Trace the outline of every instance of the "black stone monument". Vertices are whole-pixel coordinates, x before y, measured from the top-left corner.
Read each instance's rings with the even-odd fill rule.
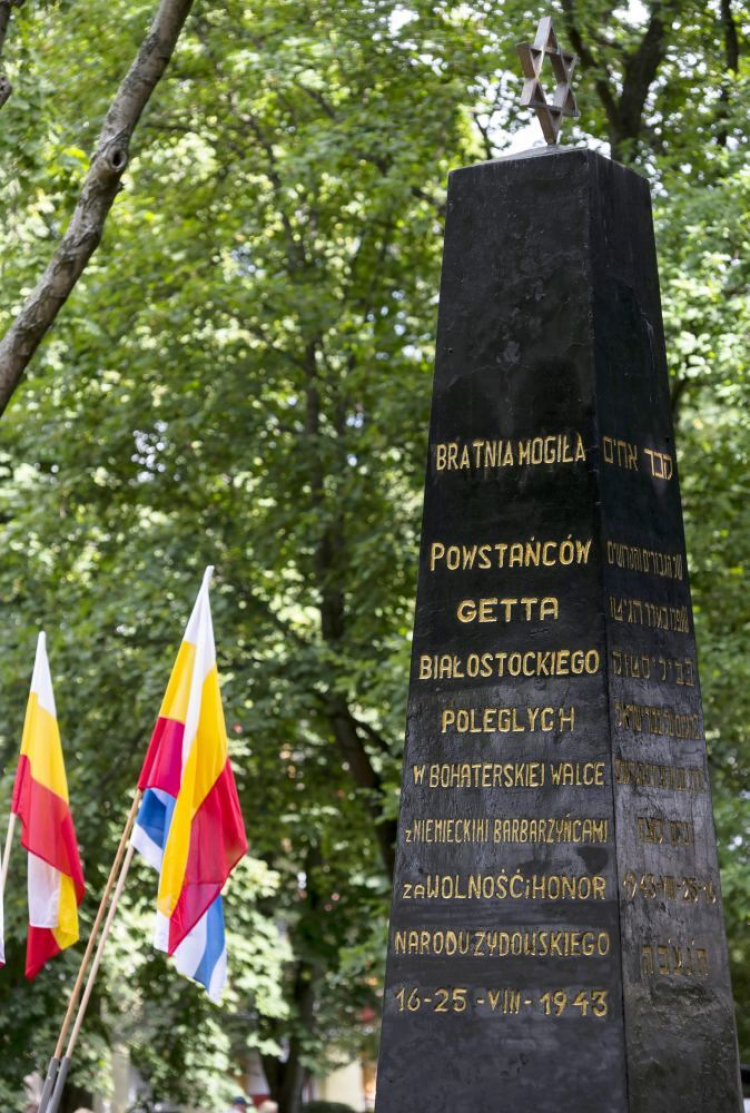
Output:
[[[648,186],[640,176],[586,149],[551,148],[455,171],[450,179],[401,809],[377,1091],[377,1113],[738,1113],[741,1107],[735,1032],[710,796]]]

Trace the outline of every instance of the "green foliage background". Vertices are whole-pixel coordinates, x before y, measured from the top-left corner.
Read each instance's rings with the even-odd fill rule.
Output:
[[[500,151],[527,119],[515,110],[514,42],[532,33],[538,12],[527,4],[277,0],[199,4],[135,139],[135,151],[102,244],[0,424],[0,654],[0,802],[9,800],[37,629],[46,628],[75,817],[91,894],[101,890],[189,608],[207,562],[217,565],[213,609],[228,728],[252,852],[228,889],[232,989],[220,1010],[172,972],[149,945],[153,877],[137,868],[88,1024],[75,1078],[83,1086],[104,1086],[111,1044],[124,1043],[163,1097],[200,1099],[218,1109],[227,1095],[224,1072],[257,1047],[269,1063],[292,1047],[309,1070],[324,1071],[330,1053],[361,1046],[377,1013],[389,890],[381,848],[396,812],[447,171]],[[750,315],[750,172],[747,167],[748,62],[728,70],[719,2],[669,3],[667,43],[635,137],[620,136],[616,153],[648,175],[653,187],[693,589],[735,994],[748,1002],[750,683],[747,571],[750,549],[750,371],[743,343]],[[0,328],[7,327],[66,225],[107,103],[143,34],[152,5],[141,0],[29,2],[14,14],[5,54],[16,91],[3,110],[0,137]],[[0,974],[0,1105],[16,1109],[23,1075],[45,1063],[79,952],[68,952],[29,987],[22,978],[25,897],[20,854],[14,860],[7,900],[8,967]],[[598,86],[621,90],[644,20],[593,0],[579,0],[579,28],[598,56],[579,78],[582,125],[569,128],[568,142],[613,139]],[[365,785],[341,745],[342,716],[359,738],[369,771]],[[750,9],[736,0],[732,11],[744,47]],[[738,1009],[743,1055],[750,1056],[750,1019]]]

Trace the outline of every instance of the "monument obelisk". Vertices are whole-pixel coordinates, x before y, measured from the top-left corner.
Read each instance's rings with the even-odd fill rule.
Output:
[[[578,114],[570,83],[575,59],[558,46],[550,20],[542,20],[535,43],[520,49],[526,80],[523,101],[541,117],[548,148],[455,171],[450,177],[401,808],[377,1090],[377,1113],[734,1113],[741,1109],[736,1043],[689,589],[648,185],[640,175],[588,150],[556,146],[562,117]],[[551,62],[557,88],[548,102],[541,84],[543,63]]]

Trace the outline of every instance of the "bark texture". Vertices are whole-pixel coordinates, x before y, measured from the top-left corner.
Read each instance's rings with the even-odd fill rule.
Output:
[[[1,56],[10,23],[11,11],[13,6],[19,6],[24,0],[0,0],[0,54]],[[1,109],[9,98],[12,92],[12,86],[9,80],[5,74],[0,73],[0,107]]]
[[[72,291],[101,240],[106,219],[119,190],[122,177],[128,163],[130,141],[142,113],[170,60],[193,0],[162,0],[147,34],[107,113],[83,187],[68,227],[47,268],[0,344],[0,415],[4,412],[32,356]]]
[[[628,162],[629,148],[641,138],[643,133],[646,101],[668,47],[672,21],[679,13],[681,6],[679,0],[666,0],[652,3],[648,25],[637,46],[624,57],[621,92],[615,96],[616,85],[606,67],[602,65],[582,34],[576,0],[562,0],[565,25],[573,48],[580,58],[582,68],[595,74],[595,86],[606,115],[613,160]]]
[[[323,524],[315,555],[316,578],[320,594],[319,608],[321,632],[324,642],[336,653],[344,653],[347,622],[346,600],[343,588],[346,541],[341,509],[330,506],[325,494],[325,472],[316,447],[320,439],[321,403],[317,353],[319,340],[308,346],[306,357],[306,437],[310,451],[312,504]],[[396,821],[383,819],[382,808],[384,793],[382,781],[369,752],[373,747],[388,751],[387,742],[378,739],[376,731],[368,732],[355,716],[344,696],[333,692],[326,699],[326,711],[333,736],[349,772],[358,788],[364,791],[364,800],[373,821],[373,830],[386,873],[392,878],[395,860]],[[334,416],[339,443],[343,443],[344,424],[347,407],[340,404]]]
[[[722,83],[720,94],[720,113],[723,123],[718,136],[717,141],[720,146],[726,147],[728,139],[728,122],[730,101],[732,85],[739,71],[740,49],[740,44],[738,32],[732,8],[731,0],[721,0],[720,11],[720,20],[724,45],[725,60],[727,72],[727,76]]]

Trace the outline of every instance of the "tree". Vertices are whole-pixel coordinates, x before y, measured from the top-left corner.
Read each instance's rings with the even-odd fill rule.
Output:
[[[99,139],[68,227],[41,278],[18,312],[0,343],[0,417],[4,411],[29,361],[67,299],[100,241],[105,221],[119,190],[122,177],[128,162],[130,140],[144,110],[171,57],[193,0],[162,0],[152,24],[106,115]],[[0,47],[7,31],[11,4],[6,0],[0,6]],[[9,95],[9,86],[0,84],[0,99]]]
[[[10,22],[12,5],[11,0],[4,0],[0,5],[0,54],[7,34]],[[8,99],[12,91],[12,86],[5,74],[0,74],[0,110]]]

